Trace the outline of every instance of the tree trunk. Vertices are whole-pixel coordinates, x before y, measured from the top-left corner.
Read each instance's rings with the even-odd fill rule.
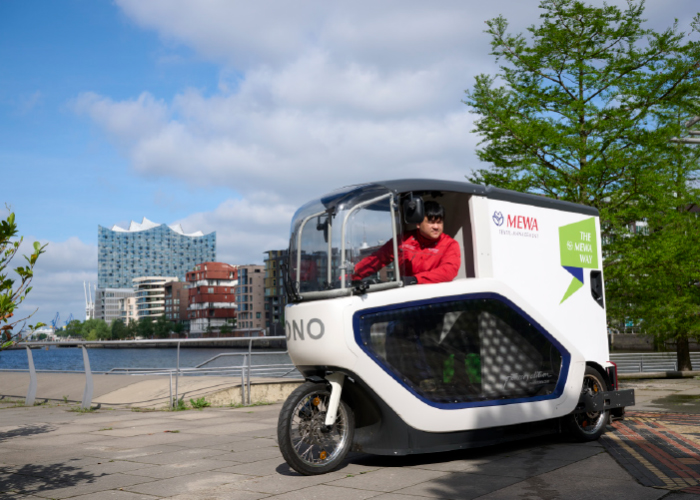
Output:
[[[679,371],[692,371],[691,358],[690,360],[689,341],[686,336],[677,338],[677,363]]]

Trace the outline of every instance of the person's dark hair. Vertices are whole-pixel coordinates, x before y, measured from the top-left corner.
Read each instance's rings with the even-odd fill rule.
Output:
[[[439,219],[444,220],[444,207],[437,202],[433,201],[426,201],[424,204],[424,214],[430,222],[435,219]]]

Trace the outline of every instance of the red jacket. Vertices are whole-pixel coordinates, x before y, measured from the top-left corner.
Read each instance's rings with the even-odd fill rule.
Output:
[[[453,280],[457,275],[460,266],[461,256],[459,245],[454,239],[444,233],[436,240],[425,238],[416,230],[405,234],[401,239],[398,245],[400,267],[402,276],[415,276],[419,284],[447,282]],[[360,261],[355,267],[353,279],[361,279],[375,273],[393,261],[393,241],[391,239],[376,252]]]

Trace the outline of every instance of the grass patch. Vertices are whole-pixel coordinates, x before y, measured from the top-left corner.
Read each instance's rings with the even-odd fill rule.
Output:
[[[205,397],[202,397],[195,400],[196,399],[190,399],[190,403],[192,407],[192,408],[200,410],[206,407],[210,407],[211,405],[212,404],[207,401],[206,401]]]
[[[228,406],[232,408],[244,408],[260,406],[265,406],[274,404],[273,402],[261,401],[257,401],[250,404],[234,403],[229,404]]]
[[[170,411],[183,411],[188,409],[187,405],[182,398],[177,400],[173,400],[173,404],[170,409]]]
[[[97,430],[99,431],[106,431],[113,430],[113,428],[111,427],[106,427],[108,428],[103,428]]]
[[[91,413],[95,412],[98,408],[92,408],[92,407],[85,409],[79,406],[75,407],[73,407],[66,410],[66,411],[80,413]]]

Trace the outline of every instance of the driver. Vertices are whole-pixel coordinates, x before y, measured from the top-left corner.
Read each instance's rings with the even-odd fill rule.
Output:
[[[461,256],[459,245],[454,239],[444,233],[444,208],[438,203],[434,201],[427,201],[424,205],[425,217],[422,223],[416,225],[416,229],[405,234],[398,243],[399,259],[399,264],[403,277],[404,284],[408,285],[417,283],[422,284],[447,282],[453,280],[457,275],[460,266]],[[393,241],[389,240],[376,252],[360,261],[355,267],[352,281],[360,280],[373,274],[394,260],[393,251]]]

